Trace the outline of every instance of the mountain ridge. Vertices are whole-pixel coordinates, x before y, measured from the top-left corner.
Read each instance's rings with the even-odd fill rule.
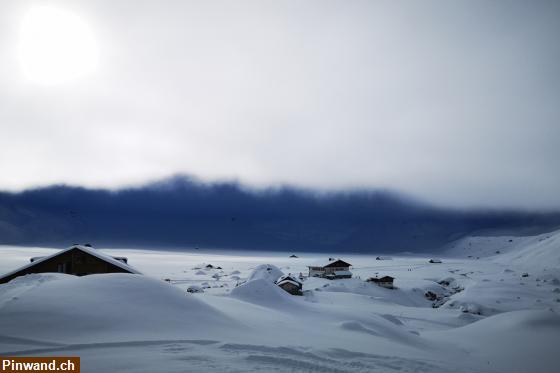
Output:
[[[72,186],[58,185],[32,189],[19,192],[0,192],[0,244],[23,245],[68,245],[74,242],[92,242],[105,245],[180,247],[308,251],[377,252],[429,251],[466,235],[483,232],[490,235],[494,232],[542,233],[560,227],[560,213],[505,210],[462,210],[434,207],[386,190],[361,190],[330,192],[319,192],[288,187],[261,189],[250,189],[236,182],[202,183],[186,176],[177,176],[143,186],[116,190],[92,189]]]

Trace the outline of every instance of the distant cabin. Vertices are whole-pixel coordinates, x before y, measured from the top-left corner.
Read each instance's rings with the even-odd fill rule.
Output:
[[[75,245],[46,257],[35,257],[30,259],[30,263],[4,275],[0,276],[0,284],[8,282],[17,277],[29,274],[38,273],[63,273],[80,276],[103,273],[129,273],[140,274],[140,272],[129,266],[127,258],[123,257],[112,257],[92,247],[79,245]]]
[[[285,275],[280,277],[275,283],[284,290],[289,293],[293,295],[302,295],[302,283],[298,281],[295,277],[290,274],[289,275]]]
[[[393,281],[394,283],[394,277],[390,276],[384,276],[380,278],[374,277],[372,277],[366,280],[368,282],[372,282],[382,287],[392,289],[394,288]]]
[[[309,268],[309,277],[321,277],[331,279],[351,278],[352,274],[350,271],[351,264],[339,259],[329,258],[329,261],[326,263],[319,262],[307,267]]]
[[[392,257],[388,256],[378,256],[377,255],[376,260],[392,260]]]
[[[429,263],[442,263],[442,260],[438,259],[431,259],[430,258]]]

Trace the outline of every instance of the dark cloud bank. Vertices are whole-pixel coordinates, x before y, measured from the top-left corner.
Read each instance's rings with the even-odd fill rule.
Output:
[[[0,192],[0,244],[65,246],[77,242],[91,242],[98,246],[126,246],[160,248],[207,248],[306,251],[377,252],[422,251],[433,250],[450,241],[470,233],[491,234],[510,233],[515,234],[538,233],[560,227],[560,213],[548,213],[513,211],[472,211],[449,210],[427,206],[385,191],[353,191],[322,194],[287,187],[262,190],[250,190],[232,182],[203,184],[186,177],[177,177],[141,187],[109,191],[67,186],[53,186],[14,193]]]

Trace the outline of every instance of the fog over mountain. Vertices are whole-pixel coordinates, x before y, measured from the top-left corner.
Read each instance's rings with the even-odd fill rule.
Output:
[[[430,251],[464,235],[475,232],[484,234],[511,233],[538,233],[560,226],[560,213],[545,213],[509,210],[455,210],[432,207],[389,191],[358,190],[333,192],[318,192],[287,187],[264,189],[249,189],[235,182],[201,183],[189,177],[179,176],[143,186],[113,191],[60,185],[15,192],[0,192],[0,244],[65,246],[77,242],[90,242],[99,246],[161,247],[182,249],[207,248],[307,251],[373,252]]]
[[[0,189],[14,191],[60,183],[93,188],[122,188],[177,174],[192,174],[206,181],[234,179],[255,187],[286,184],[303,188],[332,190],[354,188],[398,190],[423,201],[458,208],[510,208],[560,210],[559,129],[560,107],[560,1],[427,0],[423,1],[267,0],[209,1],[101,0],[5,0],[0,2]],[[89,73],[75,79],[66,74],[88,67],[94,58],[98,62]],[[38,71],[29,75],[29,64]]]

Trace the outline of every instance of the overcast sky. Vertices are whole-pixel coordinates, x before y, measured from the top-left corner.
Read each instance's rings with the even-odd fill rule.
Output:
[[[188,173],[203,180],[234,179],[255,187],[285,184],[319,189],[388,188],[440,205],[466,207],[560,208],[560,1],[256,1],[46,1],[0,1],[0,189],[14,190],[55,183],[111,188],[139,184],[178,173]],[[97,61],[94,69],[78,78],[48,84],[31,80],[24,72],[19,52],[22,41],[22,21],[38,5],[73,13],[92,33]]]

